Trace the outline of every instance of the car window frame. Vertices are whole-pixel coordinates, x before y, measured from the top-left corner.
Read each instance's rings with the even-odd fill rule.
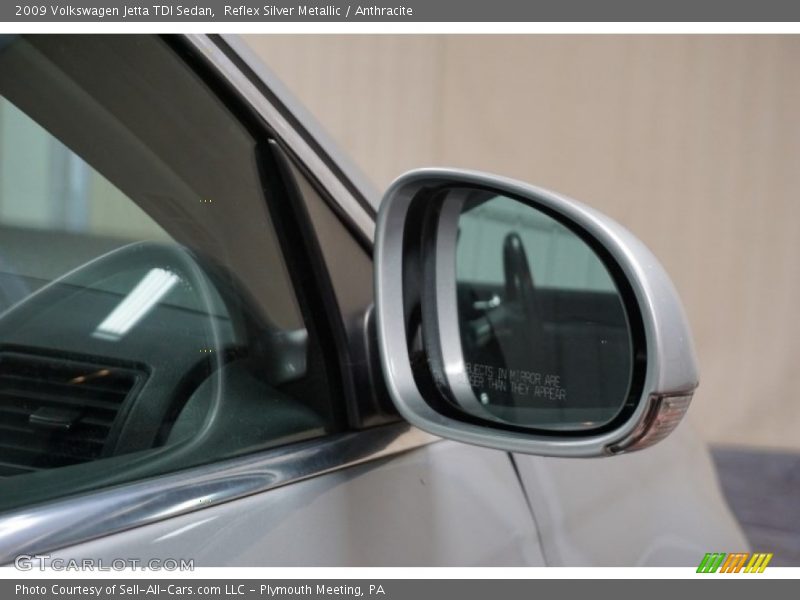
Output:
[[[332,297],[338,305],[339,316],[348,344],[339,351],[349,353],[344,376],[352,395],[348,398],[350,424],[357,429],[390,424],[402,419],[390,399],[380,365],[374,319],[374,296],[371,271],[376,209],[376,193],[358,170],[327,136],[322,128],[275,75],[235,35],[187,35],[183,39],[205,57],[236,92],[267,123],[299,189],[298,194],[305,208],[302,221],[312,224],[318,260],[327,266],[327,284],[332,285]],[[365,253],[370,265],[366,283],[366,301],[353,302],[350,294],[345,297],[335,292],[353,285],[352,266],[345,257],[359,248]],[[347,252],[324,238],[348,238]],[[337,227],[336,236],[328,236],[320,229],[326,226]]]

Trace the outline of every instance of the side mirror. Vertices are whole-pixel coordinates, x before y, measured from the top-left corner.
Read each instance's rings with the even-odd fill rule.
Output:
[[[662,266],[642,243],[613,220],[575,201],[523,183],[479,173],[426,168],[399,177],[385,194],[378,218],[375,261],[376,317],[383,370],[395,405],[409,422],[435,435],[509,451],[564,457],[612,455],[644,448],[666,437],[677,425],[689,406],[698,378],[690,331],[677,293]]]

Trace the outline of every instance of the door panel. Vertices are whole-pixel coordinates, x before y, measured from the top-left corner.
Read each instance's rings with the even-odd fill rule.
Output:
[[[256,495],[64,549],[52,555],[64,558],[98,557],[107,561],[119,557],[195,559],[195,566],[500,566],[544,566],[536,531],[508,454],[443,440],[396,456],[320,476]]]
[[[747,551],[748,544],[721,494],[714,469],[705,446],[688,424],[684,422],[665,440],[646,450],[608,459],[566,459],[514,455],[540,531],[544,552],[549,566],[696,566],[707,551]]]

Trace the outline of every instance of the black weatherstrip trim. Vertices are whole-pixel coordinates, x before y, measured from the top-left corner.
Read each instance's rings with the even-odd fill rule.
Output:
[[[263,177],[269,180],[279,180],[287,195],[287,202],[274,202],[273,212],[282,246],[295,248],[290,274],[295,282],[296,288],[303,289],[308,287],[307,279],[313,279],[315,293],[304,298],[310,314],[305,315],[306,320],[314,324],[316,328],[326,328],[329,335],[319,336],[328,372],[326,379],[331,380],[333,367],[331,363],[336,363],[336,388],[327,392],[332,396],[342,389],[342,396],[346,401],[347,425],[352,428],[358,421],[356,394],[351,369],[347,366],[352,363],[346,333],[334,290],[306,208],[282,149],[273,139],[258,149],[259,163]],[[333,406],[340,405],[331,398]]]
[[[209,37],[220,49],[248,78],[292,126],[294,130],[300,134],[304,141],[308,144],[351,194],[361,207],[374,219],[377,215],[377,211],[345,174],[338,165],[312,135],[308,132],[303,123],[298,120],[293,113],[258,76],[234,50],[230,47],[220,35],[209,35]]]

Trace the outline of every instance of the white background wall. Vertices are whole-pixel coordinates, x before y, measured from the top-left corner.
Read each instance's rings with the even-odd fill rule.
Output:
[[[709,441],[800,449],[800,102],[800,36],[402,36],[252,36],[247,39],[381,189],[404,170],[419,166],[442,165],[476,168],[516,177],[575,197],[613,216],[643,239],[663,261],[681,293],[693,326],[701,365],[701,385],[689,417]]]

